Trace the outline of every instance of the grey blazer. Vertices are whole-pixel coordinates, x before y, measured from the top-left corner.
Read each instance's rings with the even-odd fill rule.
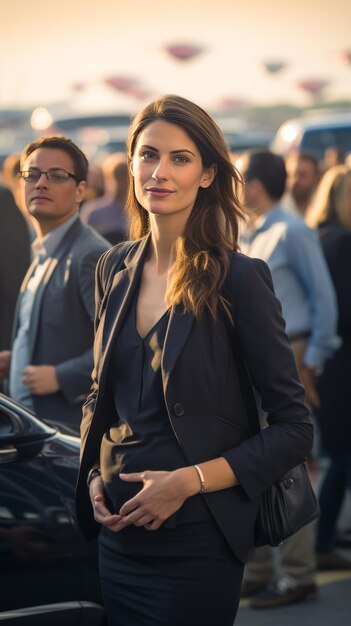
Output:
[[[313,432],[308,410],[304,403],[304,392],[297,375],[294,358],[284,328],[280,305],[275,296],[268,266],[262,261],[233,252],[226,288],[233,306],[235,322],[252,382],[261,395],[263,408],[268,414],[269,427],[253,435],[248,420],[235,357],[232,335],[224,319],[214,322],[209,314],[199,323],[179,305],[172,308],[165,340],[161,365],[165,403],[172,428],[189,465],[224,456],[238,477],[240,486],[205,494],[204,499],[235,554],[244,561],[253,545],[254,529],[261,494],[287,471],[303,459],[311,448]],[[122,244],[109,251],[100,259],[97,270],[96,297],[96,330],[94,348],[94,366],[92,390],[83,408],[80,472],[77,487],[77,509],[78,521],[86,537],[94,537],[98,531],[89,497],[86,481],[88,471],[99,460],[101,437],[118,419],[111,389],[107,383],[107,374],[114,340],[120,330],[129,305],[136,292],[148,244],[148,239],[136,243]]]
[[[59,392],[42,396],[33,394],[35,413],[47,423],[58,427],[64,432],[79,435],[82,405],[89,391],[93,361],[94,276],[97,262],[102,253],[110,247],[109,243],[79,219],[73,223],[61,242],[54,257],[47,266],[45,274],[38,288],[31,317],[30,362],[36,365],[46,364],[55,365],[60,387]],[[13,339],[18,331],[20,301],[37,262],[33,262],[23,281],[16,308],[13,332]]]

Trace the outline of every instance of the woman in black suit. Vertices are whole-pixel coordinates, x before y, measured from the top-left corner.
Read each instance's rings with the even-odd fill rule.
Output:
[[[320,400],[320,406],[316,411],[321,437],[322,451],[329,457],[330,463],[322,484],[319,497],[321,513],[317,528],[317,563],[320,569],[332,569],[351,568],[351,562],[335,551],[335,528],[347,488],[351,490],[351,415],[349,390],[351,365],[351,186],[351,172],[346,166],[340,165],[329,169],[322,179],[308,219],[310,225],[318,228],[322,246],[334,285],[337,297],[339,314],[338,333],[342,341],[340,348],[326,364],[318,382],[318,392]]]
[[[133,120],[128,139],[128,156],[131,181],[128,204],[131,221],[131,242],[120,244],[102,257],[97,268],[95,362],[92,391],[85,405],[82,424],[82,459],[77,491],[78,520],[86,537],[99,536],[101,581],[110,626],[232,626],[238,606],[243,566],[253,542],[254,525],[262,492],[304,457],[312,445],[312,428],[281,315],[280,305],[275,297],[268,268],[264,262],[247,258],[238,252],[238,225],[243,213],[238,196],[242,186],[218,126],[200,107],[178,96],[164,96],[145,107]],[[250,431],[234,353],[234,330],[238,334],[253,384],[262,396],[262,408],[268,412],[269,427],[254,436]]]

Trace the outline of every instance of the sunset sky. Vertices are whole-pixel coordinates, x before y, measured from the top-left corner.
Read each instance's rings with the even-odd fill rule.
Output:
[[[351,49],[351,2],[344,0],[225,0],[177,0],[171,3],[166,0],[89,0],[12,2],[8,1],[2,5],[0,28],[0,107],[49,105],[72,97],[72,84],[84,83],[85,89],[73,100],[79,109],[100,108],[127,109],[141,104],[135,100],[102,87],[101,79],[113,75],[124,75],[137,79],[150,96],[171,91],[186,96],[211,109],[227,98],[236,98],[261,103],[282,101],[300,104],[309,102],[309,96],[295,86],[299,81],[312,78],[329,80],[330,84],[325,91],[325,99],[351,98],[351,63],[342,62],[341,53]],[[165,54],[162,49],[165,45],[181,41],[201,46],[206,50],[189,62],[180,63]],[[286,62],[286,68],[277,74],[270,74],[264,69],[263,61],[277,60]]]

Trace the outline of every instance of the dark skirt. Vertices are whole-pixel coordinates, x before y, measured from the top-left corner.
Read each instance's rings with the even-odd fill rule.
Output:
[[[116,534],[103,527],[99,536],[100,572],[103,595],[109,626],[233,626],[240,598],[240,589],[244,566],[234,555],[213,520],[180,525],[171,530],[162,527],[155,532],[132,526]]]

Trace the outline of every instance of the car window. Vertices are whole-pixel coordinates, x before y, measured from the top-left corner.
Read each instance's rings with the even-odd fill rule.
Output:
[[[336,147],[344,154],[351,152],[351,127],[345,127],[318,129],[311,129],[306,131],[303,136],[300,149],[306,152],[313,152],[318,158],[323,158],[325,150],[329,147]]]
[[[0,411],[0,443],[4,437],[5,438],[6,438],[10,436],[13,432],[13,427],[7,414],[1,410]]]

